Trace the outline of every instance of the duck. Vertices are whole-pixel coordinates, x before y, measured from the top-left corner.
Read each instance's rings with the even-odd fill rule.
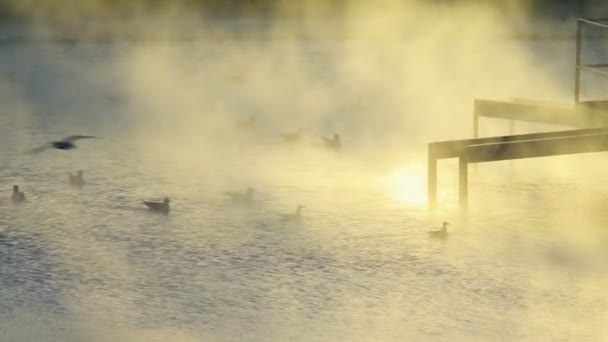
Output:
[[[82,139],[91,139],[99,137],[88,135],[74,135],[66,137],[60,140],[54,141],[30,150],[29,154],[36,154],[52,148],[63,150],[70,150],[76,148],[75,141]]]
[[[289,133],[282,133],[281,136],[284,142],[297,142],[300,140],[301,136],[301,129],[299,129],[295,132]]]
[[[431,231],[428,232],[430,237],[439,239],[443,239],[447,238],[448,233],[447,232],[447,227],[449,223],[444,221],[441,228],[439,230]]]
[[[281,216],[281,221],[283,222],[300,223],[302,219],[301,209],[305,207],[302,205],[298,205],[296,208],[296,212],[294,213],[284,214],[280,214]]]
[[[244,193],[234,192],[225,192],[226,195],[230,197],[233,202],[237,204],[244,204],[249,205],[252,203],[253,199],[253,194],[255,191],[252,187],[248,187]]]
[[[71,174],[73,173],[68,173],[69,182],[71,185],[78,186],[83,186],[85,182],[84,183],[83,174],[83,170],[78,170],[76,175]]]
[[[236,127],[240,129],[253,129],[255,126],[256,122],[256,118],[252,115],[250,115],[247,119],[238,121],[236,123]]]
[[[227,79],[232,83],[237,84],[242,84],[245,82],[245,78],[242,72],[236,71],[229,75],[227,75]]]
[[[165,197],[162,202],[156,201],[143,201],[143,202],[151,211],[164,213],[168,213],[170,209],[169,205],[170,201],[169,197]]]
[[[334,150],[339,150],[341,146],[339,134],[335,133],[334,132],[333,138],[323,137],[324,144],[326,148]]]
[[[358,113],[362,112],[367,110],[367,106],[364,104],[363,103],[361,98],[360,95],[357,99],[357,102],[353,105],[352,110],[353,112]]]
[[[21,192],[18,185],[14,185],[13,188],[12,197],[12,201],[15,203],[20,203],[25,202],[26,198],[24,192]]]

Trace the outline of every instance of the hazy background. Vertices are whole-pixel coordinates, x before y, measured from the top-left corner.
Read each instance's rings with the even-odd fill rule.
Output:
[[[603,153],[477,165],[470,174],[470,214],[461,217],[456,205],[457,167],[453,161],[440,162],[439,211],[426,212],[426,147],[432,141],[472,137],[472,100],[523,98],[573,103],[574,41],[575,18],[579,15],[601,16],[605,9],[597,2],[501,2],[480,1],[392,2],[233,2],[97,2],[17,1],[2,3],[0,146],[0,178],[7,195],[0,203],[0,337],[8,341],[282,340],[604,340],[608,334],[604,325],[608,311],[605,220],[607,164]],[[103,139],[78,142],[79,148],[68,152],[52,150],[36,156],[23,154],[33,147],[72,134],[94,134]],[[605,37],[600,30],[589,30],[584,48],[587,61],[606,62]],[[248,185],[258,190],[252,208],[234,207],[222,192],[244,190]],[[172,197],[172,212],[166,217],[142,209],[141,199]],[[607,83],[602,78],[585,76],[584,97],[602,99]],[[302,225],[281,224],[278,213],[292,212],[298,203],[306,206]],[[509,122],[482,120],[482,135],[508,134]],[[426,233],[446,220],[452,224],[447,242],[429,240]],[[338,153],[322,149],[321,135],[341,134],[343,149]],[[68,187],[67,172],[84,169],[88,184],[81,189]],[[19,184],[30,201],[17,207],[8,198],[12,184]],[[303,129],[302,142],[294,145],[282,144],[279,134]],[[568,128],[517,123],[517,133]],[[255,130],[242,130],[234,125],[252,115],[256,118]]]

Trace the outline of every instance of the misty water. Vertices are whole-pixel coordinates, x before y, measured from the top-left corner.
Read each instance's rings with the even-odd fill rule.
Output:
[[[604,153],[478,165],[471,171],[470,212],[462,216],[456,208],[457,165],[448,161],[440,164],[440,209],[434,214],[426,210],[426,142],[470,137],[473,97],[535,97],[565,100],[571,88],[572,42],[491,42],[491,57],[462,69],[438,64],[455,51],[459,46],[447,44],[432,55],[427,66],[410,53],[421,46],[412,42],[334,41],[229,41],[50,44],[7,44],[1,46],[0,180],[5,194],[0,201],[0,341],[219,341],[540,340],[602,340],[608,338],[608,284],[606,212],[608,197]],[[25,153],[36,146],[73,134],[92,134],[102,138],[78,141],[78,148],[70,151],[50,150],[33,156]],[[490,59],[523,46],[531,51],[525,63],[502,59],[503,68],[490,69]],[[256,190],[251,207],[233,205],[224,191],[243,191],[250,185]],[[166,216],[147,211],[141,200],[171,197],[172,211]],[[322,149],[320,136],[341,133],[343,148],[339,153]],[[280,222],[280,213],[291,213],[299,203],[305,206],[301,224]],[[446,241],[430,239],[427,232],[440,226],[443,220],[451,223]],[[485,133],[508,133],[508,123],[490,120],[482,124]],[[83,168],[86,184],[81,188],[69,186],[67,173]],[[284,145],[278,134],[303,129],[302,142]],[[11,203],[9,190],[18,183],[29,201],[18,205]],[[255,129],[239,129],[234,124],[255,115]],[[521,132],[556,128],[517,124]],[[484,77],[466,77],[481,66]],[[482,48],[466,47],[487,54]]]

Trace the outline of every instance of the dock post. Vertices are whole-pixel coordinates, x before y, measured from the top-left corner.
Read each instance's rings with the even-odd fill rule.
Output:
[[[431,211],[436,209],[437,193],[437,160],[433,154],[431,153],[431,149],[429,144],[428,166],[427,173],[427,179],[428,185],[427,189],[428,193],[428,207]]]
[[[460,156],[459,161],[459,204],[461,210],[466,210],[468,207],[468,159],[464,156]]]
[[[473,116],[473,136],[474,138],[478,138],[479,128],[479,116],[477,108],[477,101],[474,101]]]

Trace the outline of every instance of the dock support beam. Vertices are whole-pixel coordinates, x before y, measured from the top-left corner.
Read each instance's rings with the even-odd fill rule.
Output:
[[[437,194],[437,159],[433,156],[432,156],[430,151],[429,151],[427,171],[428,193],[428,205],[430,210],[436,210]]]
[[[479,117],[477,101],[475,99],[474,103],[473,116],[474,116],[473,121],[473,136],[474,138],[478,138],[479,130]]]
[[[468,161],[464,155],[459,158],[459,205],[462,210],[466,210],[468,207]]]

